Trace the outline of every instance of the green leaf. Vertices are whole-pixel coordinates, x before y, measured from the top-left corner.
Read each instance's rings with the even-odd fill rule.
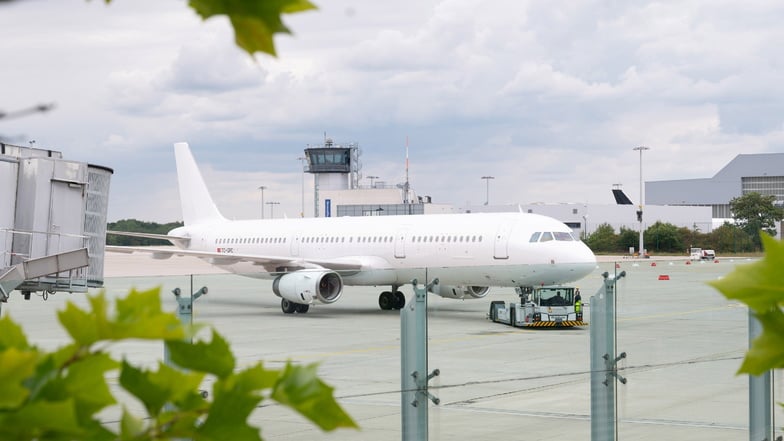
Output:
[[[161,308],[160,289],[156,288],[141,292],[133,290],[123,299],[117,299],[117,312],[116,325],[114,338],[123,339],[129,338],[152,339],[183,339],[185,335],[184,328],[175,314],[163,312]]]
[[[11,347],[0,352],[0,409],[14,408],[22,404],[29,395],[31,391],[23,385],[23,381],[33,374],[39,354],[35,351],[22,349]]]
[[[42,401],[30,403],[13,413],[6,415],[0,427],[0,434],[15,434],[12,436],[0,436],[3,439],[15,438],[20,439],[85,439],[86,429],[79,424],[76,417],[73,399],[56,402],[50,402]],[[57,437],[51,436],[57,433]]]
[[[3,350],[7,348],[26,349],[30,347],[21,327],[12,320],[7,314],[5,317],[0,318],[0,350]]]
[[[236,374],[230,375],[216,382],[213,386],[213,403],[208,417],[198,431],[199,435],[209,438],[213,437],[222,439],[259,440],[259,429],[247,424],[248,417],[256,408],[263,398],[262,391],[269,389],[277,383],[280,373],[276,370],[266,370],[260,363]],[[227,427],[232,433],[226,434]]]
[[[117,299],[116,306],[117,313],[115,318],[110,317],[104,293],[88,297],[91,307],[91,311],[84,311],[69,302],[65,310],[58,313],[60,321],[78,345],[87,346],[103,340],[115,341],[134,338],[143,339],[182,339],[185,335],[185,330],[175,314],[162,312],[160,299],[159,288],[141,292],[132,290],[125,299]]]
[[[329,431],[341,427],[357,428],[357,425],[335,400],[332,393],[333,388],[322,382],[316,375],[317,364],[313,364],[306,366],[296,366],[288,363],[285,368],[278,383],[275,387],[272,395],[273,399],[294,409],[324,430]]]
[[[784,367],[784,314],[779,308],[762,313],[756,313],[756,316],[762,325],[763,331],[761,335],[753,340],[752,344],[738,372],[759,375],[769,370]]]
[[[64,311],[58,311],[58,319],[77,345],[89,346],[98,340],[97,327],[98,317],[94,317],[88,312],[82,310],[72,303],[68,302]]]
[[[213,384],[213,401],[210,412],[204,423],[198,430],[198,434],[207,438],[256,441],[260,440],[259,429],[249,425],[247,421],[251,413],[263,399],[258,388],[248,386],[257,383],[244,374],[237,376],[232,375]]]
[[[198,395],[198,388],[204,376],[198,373],[185,373],[160,363],[158,371],[147,371],[133,366],[126,361],[123,361],[119,380],[121,385],[143,403],[149,414],[154,417],[158,416],[167,402],[175,404],[184,401],[193,402],[188,399]],[[204,403],[203,398],[198,403]]]
[[[210,343],[199,342],[193,343],[178,341],[171,341],[165,342],[168,348],[173,362],[182,368],[211,373],[220,378],[225,378],[233,373],[235,365],[235,359],[227,342],[214,329],[212,332],[212,339]]]
[[[294,13],[317,9],[309,0],[189,0],[190,6],[205,20],[217,15],[227,15],[234,29],[236,44],[247,52],[252,55],[256,52],[264,52],[275,56],[273,37],[275,33],[290,33],[289,29],[283,24],[281,15],[285,13]]]
[[[120,431],[121,439],[129,440],[134,439],[143,439],[138,436],[145,431],[145,426],[143,420],[137,418],[130,414],[124,406],[123,409],[120,425]]]
[[[766,234],[760,234],[765,250],[764,258],[752,264],[739,266],[723,279],[709,283],[729,299],[736,299],[746,304],[753,310],[763,329],[761,335],[754,340],[738,372],[758,375],[771,369],[784,367],[784,313],[780,310],[784,303],[784,266],[784,242],[777,241]]]
[[[765,234],[761,234],[762,243],[765,249],[765,255],[763,259],[751,264],[737,266],[735,270],[720,280],[708,283],[718,290],[727,298],[741,301],[757,312],[763,312],[784,305],[784,257],[784,243],[776,240]]]
[[[119,364],[107,354],[101,353],[94,353],[69,366],[64,379],[66,393],[77,402],[78,415],[81,420],[86,420],[93,414],[116,402],[107,384],[104,376],[106,372],[117,368]]]

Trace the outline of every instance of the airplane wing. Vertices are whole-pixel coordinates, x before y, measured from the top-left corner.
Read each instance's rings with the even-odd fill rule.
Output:
[[[214,265],[229,265],[242,262],[246,262],[262,266],[268,273],[283,273],[306,269],[329,269],[334,271],[351,273],[359,271],[368,263],[359,258],[321,259],[301,259],[289,257],[231,254],[203,251],[185,250],[174,248],[137,247],[107,245],[104,249],[108,252],[129,253],[150,253],[154,259],[167,259],[173,256],[189,256],[201,258]]]
[[[129,232],[121,231],[107,230],[106,232],[107,234],[131,237],[136,237],[152,239],[167,240],[181,245],[182,246],[187,246],[190,242],[191,238],[182,236],[176,236],[164,234],[144,233],[140,232]]]

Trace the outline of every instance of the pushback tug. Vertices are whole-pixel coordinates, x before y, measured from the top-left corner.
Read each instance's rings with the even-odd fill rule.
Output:
[[[512,303],[508,305],[502,301],[495,301],[491,302],[488,318],[494,322],[501,323],[517,327],[567,327],[584,326],[588,325],[583,320],[583,303],[577,287],[557,286],[547,286],[516,288],[516,292],[520,297],[520,303]]]

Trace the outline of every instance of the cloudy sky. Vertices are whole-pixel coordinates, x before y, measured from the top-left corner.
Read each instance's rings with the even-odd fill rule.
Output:
[[[307,144],[322,143],[325,133],[337,142],[358,142],[362,150],[363,175],[394,183],[403,180],[406,136],[410,147],[411,181],[418,194],[460,207],[485,203],[485,175],[491,175],[490,204],[549,202],[612,203],[611,186],[619,183],[636,203],[639,192],[639,144],[651,147],[643,156],[644,179],[659,180],[710,177],[739,153],[784,152],[784,3],[777,1],[551,1],[401,0],[393,2],[345,0],[315,1],[320,10],[286,17],[294,35],[276,37],[279,59],[263,55],[252,58],[235,47],[229,23],[220,18],[203,22],[180,0],[115,0],[108,6],[97,0],[18,0],[0,5],[0,111],[9,112],[42,103],[56,103],[53,112],[0,121],[0,136],[7,142],[62,151],[67,158],[114,168],[109,220],[132,218],[164,222],[180,220],[172,147],[173,142],[188,141],[219,207],[228,218],[260,217],[260,185],[266,186],[265,200],[279,202],[274,215],[299,216],[302,175],[299,158]],[[312,178],[307,174],[306,214],[312,214]]]

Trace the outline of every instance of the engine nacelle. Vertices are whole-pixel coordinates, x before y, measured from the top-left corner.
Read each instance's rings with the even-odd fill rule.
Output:
[[[489,293],[489,287],[483,286],[456,286],[436,284],[431,287],[430,291],[435,294],[445,298],[459,299],[472,298],[483,298]]]
[[[286,274],[280,276],[273,281],[273,292],[278,296],[295,303],[302,304],[312,304],[316,298],[323,303],[333,303],[339,299],[342,293],[343,283],[341,277],[336,272],[330,271],[316,272],[318,271],[299,271]]]

